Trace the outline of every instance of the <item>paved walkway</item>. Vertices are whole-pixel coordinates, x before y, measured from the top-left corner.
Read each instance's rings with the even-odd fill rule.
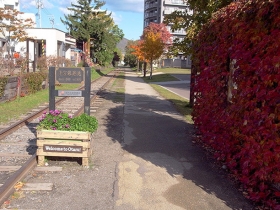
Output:
[[[116,199],[115,209],[120,210],[147,210],[153,209],[164,210],[197,210],[206,209],[210,210],[215,209],[219,210],[234,209],[253,209],[249,202],[243,197],[239,191],[235,189],[227,179],[224,173],[214,168],[205,156],[203,151],[199,147],[192,143],[193,125],[186,123],[181,115],[176,112],[171,103],[165,100],[138,76],[134,72],[126,71],[126,89],[124,115],[124,125],[123,144],[125,152],[121,160],[118,165],[118,180],[117,185],[118,191],[118,195]]]
[[[190,74],[170,74],[174,77],[178,79],[178,81],[159,82],[154,82],[154,84],[157,84],[166,89],[180,96],[189,100],[190,96]]]

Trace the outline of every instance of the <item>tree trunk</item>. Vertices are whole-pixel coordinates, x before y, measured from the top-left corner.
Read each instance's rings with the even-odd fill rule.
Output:
[[[197,73],[196,68],[193,64],[192,62],[191,70],[191,74],[190,89],[190,99],[189,103],[190,107],[193,107],[194,103],[194,93],[193,89],[195,82],[194,76],[195,77]]]
[[[151,61],[150,64],[150,79],[152,79],[152,75],[153,65],[153,61]]]
[[[137,70],[139,73],[140,69],[140,63],[138,59],[137,60]]]
[[[146,72],[147,66],[147,62],[144,62],[144,76],[142,77],[146,77]]]

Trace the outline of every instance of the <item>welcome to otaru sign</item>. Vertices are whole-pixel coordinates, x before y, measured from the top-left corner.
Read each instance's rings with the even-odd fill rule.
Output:
[[[78,146],[56,145],[48,145],[44,144],[43,147],[43,151],[46,152],[59,152],[76,153],[82,153],[83,149],[82,151],[83,147],[82,146]]]
[[[84,97],[84,113],[90,115],[90,101],[91,79],[91,70],[89,67],[77,68],[60,68],[50,67],[49,70],[49,109],[51,110],[55,110],[55,98],[56,96],[61,97]],[[68,83],[77,83],[83,85],[84,85],[84,90],[56,90],[55,88],[55,84],[57,83],[61,84]]]
[[[43,166],[45,160],[45,156],[66,157],[73,157],[82,158],[82,166],[88,166],[89,162],[89,158],[92,153],[92,143],[93,145],[92,135],[90,132],[76,131],[71,131],[49,130],[37,130],[37,147],[38,165]]]

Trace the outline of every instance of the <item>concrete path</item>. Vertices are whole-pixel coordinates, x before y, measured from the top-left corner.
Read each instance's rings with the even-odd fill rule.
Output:
[[[180,96],[189,100],[190,98],[190,79],[190,74],[172,74],[170,75],[178,79],[178,81],[162,82],[154,82],[154,84],[157,84],[166,89]]]
[[[185,209],[192,210],[203,210],[207,209],[212,210],[240,209],[244,210],[253,208],[247,200],[242,195],[231,183],[220,170],[216,170],[206,157],[201,149],[192,142],[193,125],[186,123],[181,115],[177,113],[172,104],[160,97],[158,93],[133,72],[126,71],[126,89],[124,115],[124,131],[123,136],[124,142],[123,148],[125,151],[121,161],[118,165],[118,180],[116,184],[118,191],[118,195],[116,199],[115,209],[120,210],[181,210]]]

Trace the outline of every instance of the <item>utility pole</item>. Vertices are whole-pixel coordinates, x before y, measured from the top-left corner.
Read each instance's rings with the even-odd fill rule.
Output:
[[[43,7],[43,5],[42,0],[37,0],[36,3],[36,4],[38,11],[37,15],[39,16],[39,21],[40,25],[39,25],[41,29],[41,18],[42,20],[41,15],[41,10]]]

